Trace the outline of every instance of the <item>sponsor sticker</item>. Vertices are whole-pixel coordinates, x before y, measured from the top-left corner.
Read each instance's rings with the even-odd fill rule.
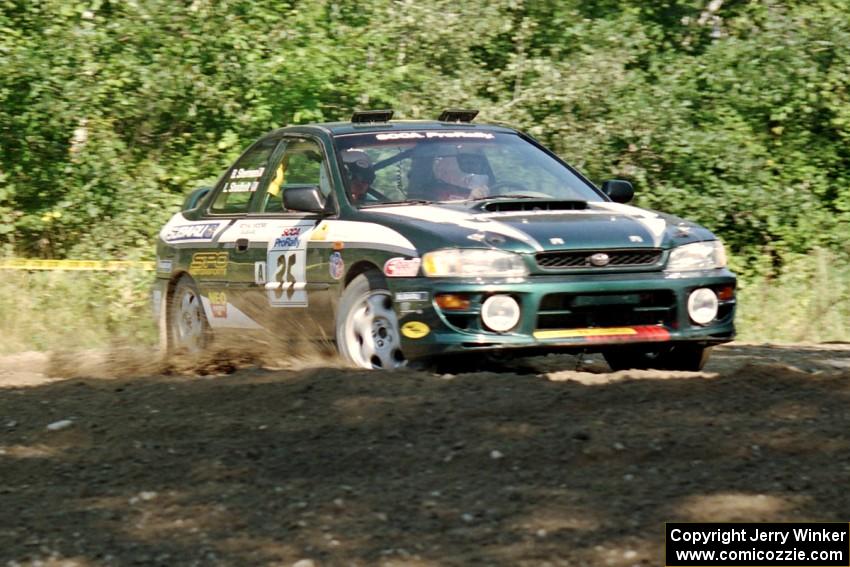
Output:
[[[276,238],[276,239],[273,245],[273,249],[278,250],[285,250],[294,248],[298,248],[300,243],[300,238],[296,236],[284,236]]]
[[[421,263],[421,258],[416,258],[410,259],[399,257],[388,259],[384,266],[384,272],[387,277],[417,277]]]
[[[158,260],[156,266],[156,271],[169,273],[172,271],[173,265],[173,261],[169,259],[167,260]]]
[[[310,240],[315,241],[322,241],[326,240],[330,225],[323,222],[313,231],[311,235]]]
[[[226,275],[227,271],[229,256],[227,252],[198,252],[193,255],[189,268],[189,272],[194,275],[201,276],[222,276]]]
[[[571,339],[594,342],[606,341],[611,342],[627,342],[634,341],[649,342],[670,340],[669,331],[662,326],[648,326],[591,328],[559,329],[536,331],[532,335],[537,339]]]
[[[239,224],[238,229],[239,233],[245,235],[253,235],[259,230],[265,229],[268,224],[265,222],[251,222],[249,223],[243,223]]]
[[[267,269],[267,265],[265,261],[259,261],[254,263],[254,272],[255,284],[260,285],[264,285],[267,281],[266,271]]]
[[[186,225],[182,225],[171,227],[165,234],[163,238],[166,242],[172,242],[192,240],[208,240],[212,238],[220,225],[217,221],[216,223],[209,223]]]
[[[209,299],[211,307],[212,315],[215,318],[227,318],[227,294],[223,291],[209,291]]]
[[[422,338],[429,334],[430,330],[428,325],[419,321],[411,321],[404,324],[401,329],[402,334],[407,338],[416,339]]]
[[[422,291],[417,291],[413,292],[397,292],[395,295],[395,300],[398,302],[418,302],[427,301],[429,296],[428,292]]]
[[[290,227],[283,230],[280,236],[276,238],[272,249],[279,250],[286,250],[296,248],[298,248],[300,244],[300,237],[302,230],[300,227]]]
[[[339,252],[334,252],[330,254],[329,261],[329,274],[332,279],[337,280],[341,279],[344,274],[344,260]]]

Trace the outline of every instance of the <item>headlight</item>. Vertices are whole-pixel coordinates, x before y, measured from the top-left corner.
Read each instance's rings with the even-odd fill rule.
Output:
[[[670,254],[667,266],[667,271],[684,271],[713,269],[725,267],[727,262],[725,248],[719,240],[714,240],[689,244],[674,248]]]
[[[517,254],[509,252],[494,250],[472,249],[445,249],[427,253],[422,258],[422,269],[426,276],[433,277],[519,277],[527,275],[527,269],[521,257]]]

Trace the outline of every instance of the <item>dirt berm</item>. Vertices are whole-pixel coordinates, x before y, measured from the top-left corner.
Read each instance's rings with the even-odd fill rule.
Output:
[[[704,373],[624,372],[610,374],[600,358],[548,357],[496,372],[444,375],[409,370],[390,373],[358,371],[338,366],[275,370],[234,364],[225,375],[146,374],[114,366],[76,364],[66,357],[61,365],[33,352],[0,360],[0,565],[420,565],[661,565],[664,521],[850,521],[850,350],[846,345],[762,346],[738,344],[719,349]]]

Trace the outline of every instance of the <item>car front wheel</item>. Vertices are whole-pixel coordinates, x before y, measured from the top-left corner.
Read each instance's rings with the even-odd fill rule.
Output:
[[[340,301],[337,317],[336,332],[337,345],[341,356],[359,368],[379,369],[392,369],[404,366],[405,360],[401,350],[398,320],[392,306],[392,297],[381,275],[373,270],[356,276],[346,288]]]
[[[675,344],[651,348],[626,348],[614,350],[603,353],[605,360],[613,371],[632,369],[650,369],[692,371],[701,371],[710,357],[711,347],[688,344]]]

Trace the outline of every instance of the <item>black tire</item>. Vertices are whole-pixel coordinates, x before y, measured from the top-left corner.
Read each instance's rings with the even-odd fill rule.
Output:
[[[649,369],[691,371],[701,371],[710,357],[711,347],[685,343],[655,347],[626,348],[608,351],[602,354],[612,371],[632,369]]]
[[[170,298],[168,314],[168,345],[170,353],[185,353],[196,354],[202,352],[209,345],[211,338],[211,331],[204,310],[199,290],[193,279],[187,275],[183,275],[178,281]]]
[[[356,276],[344,290],[338,308],[336,320],[336,341],[340,355],[355,366],[362,368],[391,370],[405,365],[405,361],[401,348],[399,326],[393,307],[392,296],[388,289],[383,276],[375,269]]]

